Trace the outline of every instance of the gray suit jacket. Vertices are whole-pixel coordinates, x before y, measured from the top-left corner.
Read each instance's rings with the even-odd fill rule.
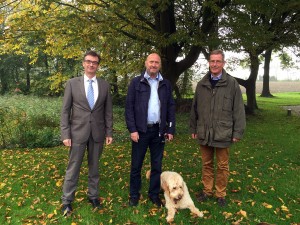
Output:
[[[113,122],[112,101],[110,90],[110,85],[104,80],[100,78],[97,78],[99,93],[98,98],[92,110],[90,108],[86,96],[84,86],[84,76],[73,78],[67,81],[64,95],[61,116],[61,140],[72,139],[72,143],[85,143],[91,134],[95,142],[103,142],[106,137],[112,137]]]

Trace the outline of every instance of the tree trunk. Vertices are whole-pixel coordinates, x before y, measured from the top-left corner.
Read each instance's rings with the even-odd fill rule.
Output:
[[[30,91],[31,82],[30,81],[30,73],[31,67],[29,63],[26,65],[26,88],[25,92],[27,95]]]
[[[112,77],[112,83],[111,83],[113,95],[115,96],[119,96],[119,91],[118,82],[118,78],[115,71],[111,71],[113,72]]]
[[[9,91],[9,87],[7,78],[6,73],[4,69],[0,69],[0,82],[1,86],[0,84],[1,87],[0,94],[3,95]]]
[[[163,45],[157,46],[162,60],[162,73],[164,77],[170,81],[173,88],[175,88],[175,85],[178,80],[179,76],[185,71],[192,67],[197,60],[201,52],[205,47],[201,45],[190,45],[187,43],[182,42],[182,43],[173,42],[168,44],[167,46]],[[160,33],[162,37],[168,37],[176,33],[176,25],[174,7],[174,1],[170,1],[167,8],[163,11],[156,10],[159,8],[159,4],[154,4],[152,8],[155,15],[155,30]],[[217,27],[218,19],[218,12],[210,8],[210,6],[205,6],[204,4],[202,11],[203,15],[201,27],[199,24],[196,25],[200,27],[202,35],[201,39],[199,39],[199,43],[206,43],[207,37],[212,35],[213,32],[216,32],[215,28]],[[217,6],[221,9],[230,3],[230,0],[224,1],[218,1]],[[179,56],[183,60],[178,61]],[[176,97],[180,98],[180,94]]]
[[[270,76],[269,74],[270,70],[270,64],[272,52],[272,49],[269,49],[265,51],[265,57],[264,55],[265,60],[264,61],[264,68],[263,83],[263,87],[261,95],[261,97],[273,97],[273,96],[270,92],[269,84]]]
[[[259,63],[258,54],[254,54],[250,52],[250,54],[249,52],[251,64],[250,66],[251,70],[249,78],[246,80],[245,84],[247,100],[246,111],[247,114],[254,114],[256,109],[258,109],[256,98],[256,83],[259,67]]]
[[[175,84],[174,89],[174,90],[176,97],[177,100],[181,100],[182,98],[180,91],[177,84]]]

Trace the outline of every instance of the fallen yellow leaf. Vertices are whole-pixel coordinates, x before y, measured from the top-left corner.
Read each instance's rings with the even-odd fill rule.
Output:
[[[269,204],[264,202],[265,203],[262,203],[263,206],[267,208],[272,208],[273,206]]]
[[[289,211],[289,209],[284,205],[282,205],[281,208],[282,211],[286,213],[290,212]]]
[[[62,181],[60,180],[56,182],[56,186],[59,187],[63,186],[62,185]]]
[[[230,218],[232,215],[232,213],[228,212],[223,212],[223,215],[225,218],[226,219]]]
[[[6,185],[5,183],[1,183],[0,181],[0,189],[4,188]]]
[[[54,214],[48,214],[47,217],[49,219],[53,218]]]
[[[247,218],[247,212],[242,210],[241,210],[237,213],[239,214],[246,218]]]

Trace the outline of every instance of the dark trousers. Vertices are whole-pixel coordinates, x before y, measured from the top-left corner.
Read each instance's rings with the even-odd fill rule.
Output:
[[[158,125],[148,128],[146,133],[139,132],[139,142],[132,142],[131,168],[130,177],[130,197],[135,198],[140,198],[141,182],[141,171],[148,146],[150,150],[151,168],[150,183],[148,192],[148,196],[152,198],[158,197],[160,189],[160,177],[162,170],[162,163],[165,141],[163,136],[159,136],[159,129]]]

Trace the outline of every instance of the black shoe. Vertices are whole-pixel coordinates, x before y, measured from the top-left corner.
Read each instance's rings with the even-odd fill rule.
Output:
[[[217,204],[221,207],[225,207],[227,203],[226,202],[225,198],[219,197],[221,198],[217,198]]]
[[[73,210],[71,204],[63,204],[62,208],[62,212],[63,216],[67,216],[71,215],[71,214]]]
[[[163,204],[160,198],[158,197],[149,197],[150,201],[158,207],[162,207],[163,205]]]
[[[130,197],[129,200],[129,206],[133,207],[131,206],[137,206],[139,201],[139,198],[135,197]]]
[[[202,192],[196,197],[198,198],[196,198],[198,202],[204,202],[206,201],[211,197],[209,196],[203,192]]]
[[[102,209],[102,204],[101,206],[100,202],[98,198],[96,199],[88,199],[89,203],[91,203],[94,209],[97,208],[98,209]]]

